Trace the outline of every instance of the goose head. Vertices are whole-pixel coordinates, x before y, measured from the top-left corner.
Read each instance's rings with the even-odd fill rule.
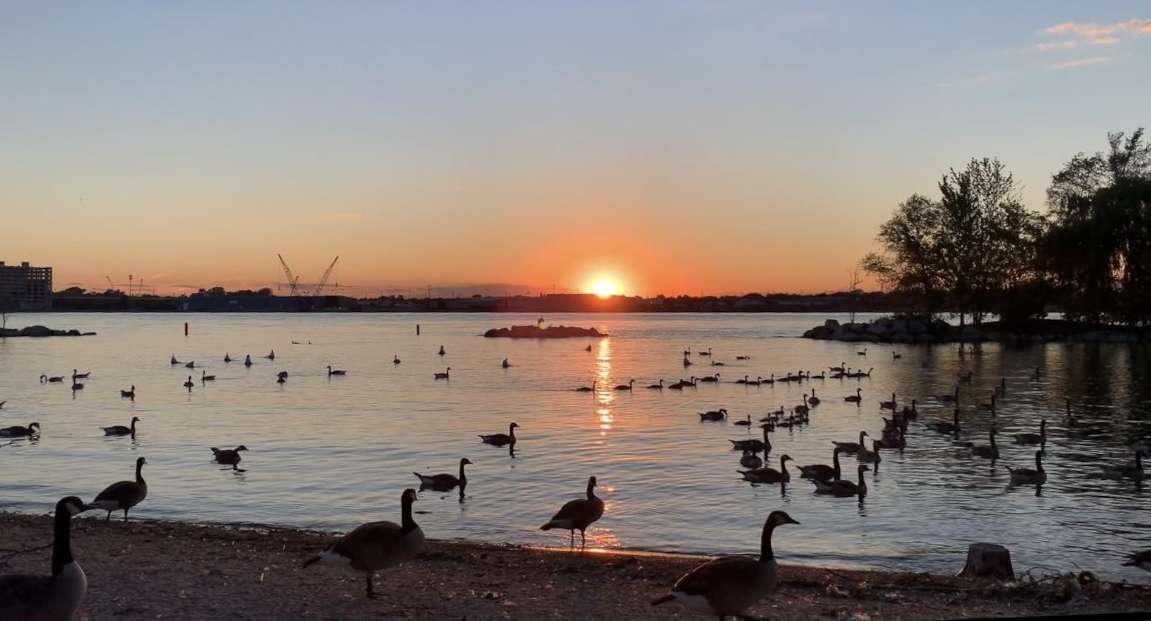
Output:
[[[794,519],[786,512],[777,510],[770,513],[766,521],[766,525],[773,528],[779,526],[789,524],[799,525],[800,523]]]
[[[244,445],[240,445],[233,449],[237,452],[242,451],[249,451],[248,447]]]
[[[28,428],[30,432],[34,429],[38,432],[39,432],[41,427],[39,423],[37,422],[32,422],[28,424]]]
[[[64,511],[69,517],[73,517],[85,511],[85,506],[83,502],[80,498],[73,496],[69,496],[61,499],[57,504],[57,511]]]
[[[469,460],[469,459],[465,457],[466,458],[461,458],[460,463],[461,466],[467,465],[471,465],[474,463]]]

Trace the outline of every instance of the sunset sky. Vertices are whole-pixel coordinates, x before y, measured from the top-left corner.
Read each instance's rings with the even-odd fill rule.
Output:
[[[585,290],[603,279],[634,295],[843,289],[850,267],[873,248],[877,226],[912,192],[932,193],[940,173],[975,156],[999,156],[1024,183],[1027,206],[1041,210],[1050,175],[1076,152],[1103,149],[1106,133],[1151,124],[1151,5],[1145,2],[697,2],[203,2],[27,3],[6,6],[0,23],[0,260],[55,266],[57,289],[72,283],[103,288],[106,274],[119,283],[130,273],[159,288],[260,286],[282,281],[277,252],[307,281],[316,279],[335,255],[341,256],[335,277],[355,296],[392,288],[498,283]]]

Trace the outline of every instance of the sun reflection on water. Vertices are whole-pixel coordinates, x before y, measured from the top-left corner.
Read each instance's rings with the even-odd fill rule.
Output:
[[[614,418],[610,407],[615,398],[612,388],[612,378],[611,347],[610,340],[605,338],[599,341],[596,363],[596,372],[599,389],[596,395],[596,400],[599,406],[596,410],[601,437],[605,437],[608,431],[612,429]]]

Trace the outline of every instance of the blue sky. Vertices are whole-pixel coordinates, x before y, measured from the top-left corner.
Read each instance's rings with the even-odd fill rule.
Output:
[[[185,3],[120,2],[9,5],[0,24],[0,124],[7,148],[0,150],[0,205],[9,223],[0,234],[5,259],[55,264],[68,281],[91,282],[107,273],[148,273],[159,283],[262,282],[277,278],[276,251],[320,267],[339,253],[344,279],[368,287],[404,283],[517,282],[580,287],[592,272],[610,272],[638,293],[835,289],[850,263],[871,249],[877,226],[908,193],[932,191],[939,174],[973,156],[1000,156],[1024,183],[1027,205],[1041,210],[1049,176],[1075,152],[1103,148],[1106,133],[1147,125],[1151,85],[1151,6],[1144,2],[785,3],[781,2]]]

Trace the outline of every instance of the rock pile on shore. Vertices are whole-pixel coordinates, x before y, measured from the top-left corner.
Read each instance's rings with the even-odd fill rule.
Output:
[[[522,325],[488,330],[483,336],[488,337],[525,338],[559,338],[582,337],[599,337],[608,336],[593,328],[586,328],[570,326],[552,326],[541,328],[534,325]]]
[[[1020,323],[988,322],[979,326],[969,325],[960,328],[939,320],[880,318],[871,322],[841,323],[832,319],[803,333],[804,338],[850,342],[903,343],[989,342],[1068,342],[1135,343],[1146,339],[1146,335],[1116,327],[1101,327],[1083,323],[1060,320],[1036,320]]]
[[[38,337],[61,336],[86,336],[95,335],[95,332],[82,332],[76,329],[66,330],[61,330],[51,329],[41,325],[35,325],[17,329],[0,329],[0,337]]]

